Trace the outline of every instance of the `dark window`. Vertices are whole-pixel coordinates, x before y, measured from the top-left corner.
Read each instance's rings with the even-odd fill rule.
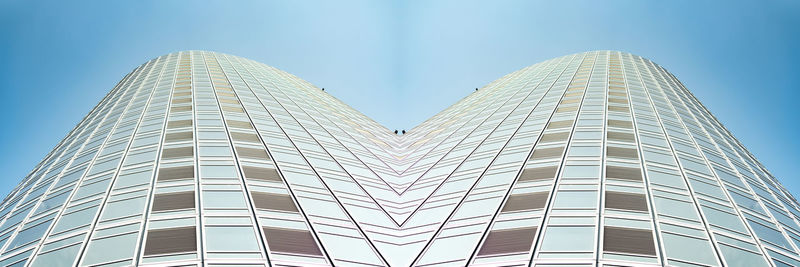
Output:
[[[188,192],[169,193],[163,194],[156,194],[154,197],[152,211],[165,211],[169,210],[190,209],[195,207],[195,196],[193,190]]]
[[[293,200],[289,195],[278,194],[261,192],[252,192],[252,196],[255,207],[261,209],[265,209],[285,211],[292,212],[298,212]]]
[[[254,159],[265,160],[269,160],[269,157],[267,153],[264,149],[260,149],[243,147],[236,147],[236,150],[239,157]]]
[[[553,148],[545,148],[535,149],[530,158],[531,160],[546,159],[557,158],[561,158],[561,157],[563,153],[563,147],[555,147]]]
[[[193,134],[192,132],[179,132],[175,133],[167,133],[165,137],[165,142],[189,141],[192,140]]]
[[[193,155],[193,147],[181,147],[177,148],[168,148],[163,150],[162,155],[162,159],[172,159],[183,158],[192,157]]]
[[[188,127],[192,126],[192,120],[180,120],[176,121],[169,121],[168,124],[167,128],[171,129],[173,128],[177,128]]]
[[[236,128],[253,129],[252,125],[248,122],[231,120],[226,120],[226,122],[229,127]]]
[[[194,225],[189,227],[185,227],[164,229],[150,230],[148,231],[144,254],[146,256],[151,255],[175,253],[196,252],[196,233]]]
[[[610,103],[628,104],[628,100],[627,99],[619,98],[609,98],[608,101]]]
[[[621,158],[634,159],[638,159],[638,154],[636,149],[613,147],[609,146],[608,148],[607,146],[607,156]]]
[[[632,123],[629,121],[615,120],[609,119],[608,122],[608,126],[622,128],[628,128],[628,129],[632,128]]]
[[[636,168],[621,167],[613,166],[606,166],[606,176],[607,178],[627,180],[640,181],[642,180],[640,169]]]
[[[260,141],[257,135],[248,133],[231,132],[231,136],[234,141],[238,141],[251,142],[260,143]]]
[[[192,101],[192,99],[190,98],[181,98],[177,99],[173,99],[172,102],[174,104],[188,103]]]
[[[561,132],[559,133],[548,133],[543,135],[540,141],[540,142],[544,143],[545,142],[551,142],[566,141],[569,135],[569,132]]]
[[[630,133],[615,132],[609,131],[607,134],[607,138],[610,140],[617,141],[630,142],[634,142],[634,135]]]
[[[242,166],[244,174],[247,179],[263,180],[280,182],[282,180],[276,169],[256,167],[246,166]]]
[[[627,94],[623,91],[624,92],[609,91],[609,93],[607,94],[614,96],[618,96],[627,97]]]
[[[224,98],[220,98],[220,100],[218,100],[222,103],[231,104],[240,104],[238,100],[234,99]]]
[[[609,111],[622,112],[628,112],[628,108],[627,107],[613,106],[609,105],[608,108]]]
[[[570,127],[573,125],[573,121],[571,120],[567,120],[569,121],[562,121],[550,122],[547,127],[547,129],[553,129]]]
[[[192,106],[173,106],[172,108],[171,106],[170,112],[181,112],[190,111],[192,110]]]
[[[605,204],[606,208],[639,211],[648,211],[645,195],[643,194],[606,191],[606,197]]]
[[[524,169],[520,176],[519,181],[532,181],[537,180],[554,179],[556,175],[557,170],[557,166],[547,166],[549,167],[544,167]]]
[[[523,210],[542,209],[544,208],[548,198],[550,192],[535,192],[537,193],[512,194],[508,199],[503,207],[502,211],[507,212]]]
[[[244,113],[244,111],[241,107],[223,106],[222,105],[222,110],[227,112]]]
[[[576,111],[578,108],[578,106],[566,106],[562,107],[559,107],[556,112],[557,113],[569,112]]]
[[[651,230],[625,228],[619,227],[606,226],[604,229],[604,242],[603,240],[604,251],[609,252],[626,253],[648,255],[656,256],[652,234]]]
[[[263,227],[262,229],[270,250],[276,252],[280,252],[323,256],[313,236],[309,231],[277,228],[271,227]]]
[[[488,255],[512,253],[529,251],[532,245],[536,233],[537,227],[530,227],[526,228],[497,230],[490,231],[485,240],[478,253],[478,255]]]
[[[172,180],[183,179],[189,179],[194,178],[194,166],[183,166],[181,167],[162,168],[159,170],[158,179],[160,181]]]

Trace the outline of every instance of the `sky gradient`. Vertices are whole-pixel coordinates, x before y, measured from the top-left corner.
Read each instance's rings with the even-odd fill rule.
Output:
[[[800,136],[798,132],[800,63],[800,4],[791,1],[733,2],[674,1],[666,4],[653,1],[560,1],[556,3],[533,1],[350,1],[276,2],[214,1],[200,3],[179,1],[111,1],[83,2],[10,0],[0,2],[0,111],[0,168],[4,170],[0,179],[0,195],[4,196],[129,72],[149,59],[172,52],[196,49],[222,52],[245,57],[285,70],[320,87],[390,129],[410,129],[478,88],[508,73],[551,58],[579,52],[604,49],[625,51],[649,58],[674,74],[795,196],[800,196]]]

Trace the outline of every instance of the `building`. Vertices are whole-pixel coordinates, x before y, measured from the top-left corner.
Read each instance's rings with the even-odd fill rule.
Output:
[[[483,87],[401,136],[373,121],[318,88],[290,74],[244,58],[212,52],[190,51],[160,56],[131,71],[0,204],[0,266],[127,266],[131,265],[230,266],[530,266],[749,266],[800,266],[800,205],[673,75],[660,66],[639,56],[613,51],[597,51],[564,56],[521,69]]]

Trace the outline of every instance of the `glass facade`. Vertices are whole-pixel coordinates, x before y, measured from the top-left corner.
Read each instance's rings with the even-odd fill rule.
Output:
[[[639,56],[613,51],[586,52],[553,59],[516,71],[481,88],[403,135],[398,135],[312,85],[279,69],[239,57],[204,51],[185,51],[157,57],[132,71],[66,136],[0,204],[0,266],[582,266],[800,266],[800,204],[673,75],[660,66]]]

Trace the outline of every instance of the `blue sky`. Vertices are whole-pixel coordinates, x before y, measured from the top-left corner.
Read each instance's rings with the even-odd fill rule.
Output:
[[[288,71],[318,86],[391,129],[409,129],[482,86],[506,74],[547,59],[588,50],[609,49],[629,52],[651,59],[676,75],[795,196],[800,196],[800,139],[798,133],[800,63],[800,5],[791,1],[726,2],[696,1],[508,1],[318,1],[314,2],[178,1],[35,1],[7,0],[0,2],[0,110],[0,169],[0,195],[6,195],[126,73],[145,61],[170,52],[193,49],[212,50],[246,57]]]

